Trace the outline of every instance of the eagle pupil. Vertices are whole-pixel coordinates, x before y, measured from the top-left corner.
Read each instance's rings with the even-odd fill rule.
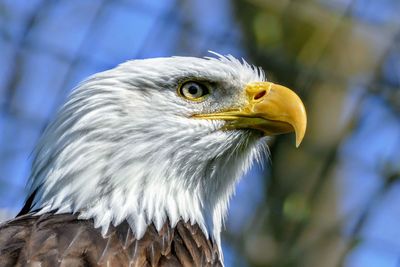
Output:
[[[193,85],[188,88],[188,92],[193,95],[196,95],[198,91],[198,87],[197,87],[194,85]]]

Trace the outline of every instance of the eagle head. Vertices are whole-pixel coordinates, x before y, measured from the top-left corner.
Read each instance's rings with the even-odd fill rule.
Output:
[[[298,96],[287,88],[266,81],[263,71],[233,57],[217,55],[215,58],[173,57],[129,61],[107,71],[93,75],[75,88],[52,122],[45,131],[36,149],[29,185],[32,202],[30,209],[43,213],[51,211],[59,213],[69,212],[76,213],[83,219],[93,219],[96,227],[100,227],[105,235],[110,224],[117,225],[126,220],[137,238],[141,237],[149,224],[153,223],[158,230],[167,222],[173,227],[179,220],[198,224],[204,233],[220,244],[220,232],[230,197],[239,178],[267,149],[265,139],[272,135],[295,131],[297,145],[301,144],[306,128],[306,115],[304,107]]]

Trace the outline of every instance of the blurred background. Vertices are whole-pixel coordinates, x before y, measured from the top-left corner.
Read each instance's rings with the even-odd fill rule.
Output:
[[[14,216],[22,206],[25,194],[25,184],[30,172],[30,155],[39,136],[74,86],[88,75],[111,68],[129,59],[176,55],[209,56],[208,50],[244,58],[251,63],[263,67],[269,79],[294,89],[304,99],[309,117],[309,127],[303,144],[295,150],[293,135],[281,136],[270,143],[271,159],[266,159],[264,168],[256,165],[241,182],[232,203],[223,239],[226,266],[308,266],[389,267],[400,266],[400,1],[396,0],[197,0],[193,1],[175,0],[28,0],[0,0],[0,221]]]

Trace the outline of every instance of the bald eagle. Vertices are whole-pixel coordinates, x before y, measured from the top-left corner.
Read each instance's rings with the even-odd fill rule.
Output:
[[[294,92],[285,87],[266,81],[263,70],[231,56],[218,56],[205,58],[185,57],[158,58],[128,61],[110,70],[95,74],[77,86],[45,131],[36,148],[28,185],[29,191],[25,205],[17,217],[0,225],[0,266],[223,266],[220,235],[229,200],[240,177],[264,153],[268,136],[295,131],[297,147],[302,141],[306,127],[306,113],[302,102]]]

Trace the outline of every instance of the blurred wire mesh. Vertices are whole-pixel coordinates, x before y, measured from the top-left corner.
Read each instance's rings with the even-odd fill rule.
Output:
[[[224,247],[227,266],[348,266],[373,267],[400,266],[400,182],[400,36],[400,2],[395,0],[287,0],[185,1],[173,0],[161,1],[95,0],[89,1],[1,0],[0,5],[0,177],[0,220],[11,217],[18,211],[24,199],[24,186],[30,170],[30,154],[39,135],[73,87],[81,80],[91,74],[110,68],[128,59],[177,55],[205,56],[209,50],[245,58],[250,62],[263,67],[269,79],[295,89],[305,100],[309,116],[309,128],[305,141],[299,149],[294,149],[293,136],[278,137],[271,144],[271,165],[267,159],[265,170],[256,165],[239,185],[237,195],[233,200],[224,238]]]

